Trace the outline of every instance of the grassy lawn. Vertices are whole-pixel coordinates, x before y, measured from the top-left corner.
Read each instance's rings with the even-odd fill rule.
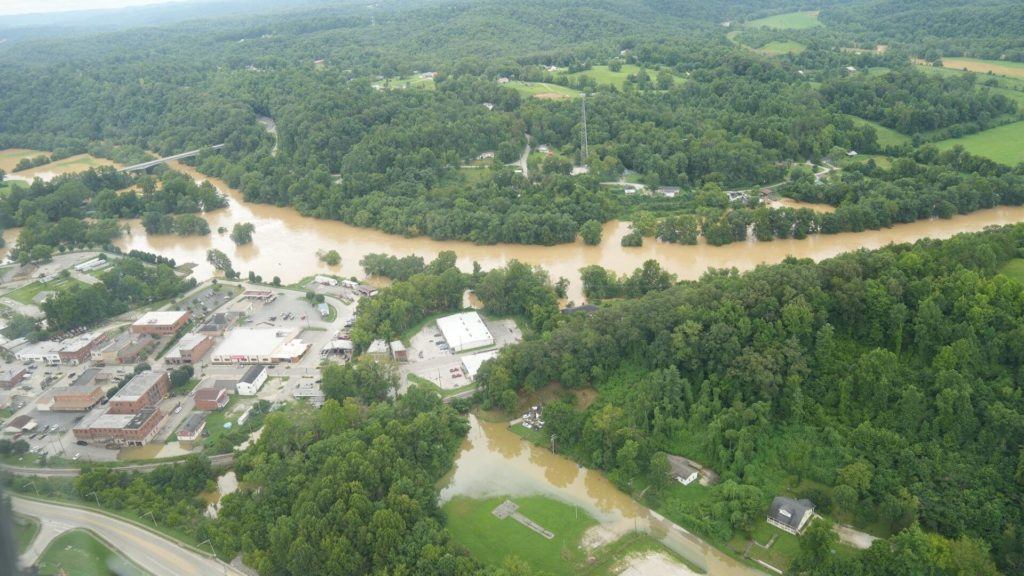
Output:
[[[991,72],[993,74],[1024,79],[1024,63],[1020,62],[976,59],[972,58],[943,58],[942,63],[943,67],[960,70],[965,70],[983,74],[987,74]]]
[[[528,429],[521,424],[518,424],[509,428],[513,433],[534,444],[544,447],[550,447],[550,434],[542,430],[532,429]]]
[[[890,128],[884,126],[876,122],[853,116],[847,116],[860,125],[868,125],[873,127],[876,131],[879,145],[884,146],[894,146],[910,142],[911,138]]]
[[[819,20],[817,11],[808,11],[806,12],[795,12],[780,14],[747,22],[745,26],[757,28],[786,29],[807,29],[822,26]]]
[[[104,576],[114,573],[122,575],[142,575],[146,573],[114,551],[86,530],[76,529],[60,535],[46,548],[39,561],[39,575],[59,574],[63,569],[76,576]]]
[[[860,154],[858,156],[850,158],[844,158],[837,163],[842,168],[844,168],[859,163],[865,163],[870,160],[874,160],[877,166],[886,169],[890,168],[892,163],[891,157],[883,155]]]
[[[1024,283],[1024,259],[1020,258],[1014,258],[1005,264],[1000,271],[1000,273],[1020,282]]]
[[[472,185],[490,178],[492,171],[489,167],[481,167],[471,168],[465,167],[458,170],[459,174],[463,177],[466,183]]]
[[[411,382],[425,386],[437,392],[443,399],[466,391],[476,387],[476,383],[471,383],[457,388],[444,390],[436,384],[428,379],[418,375],[410,373],[407,377]]]
[[[634,555],[655,552],[673,559],[683,565],[689,565],[692,570],[699,573],[705,572],[698,567],[693,565],[669,549],[660,542],[649,535],[642,533],[632,533],[624,536],[619,540],[600,549],[601,554],[594,563],[589,566],[585,573],[594,576],[617,576],[624,567],[620,561]]]
[[[13,518],[14,529],[19,553],[24,553],[40,531],[40,526],[39,522],[31,518],[15,514]]]
[[[804,52],[807,48],[804,44],[794,41],[772,41],[759,48],[758,51],[769,56],[775,56],[785,54],[798,54]]]
[[[436,83],[432,77],[423,78],[417,74],[404,77],[397,77],[389,78],[374,84],[385,89],[408,89],[413,88],[429,90],[436,90]]]
[[[580,96],[580,92],[573,89],[558,85],[540,82],[510,81],[505,85],[517,91],[524,96],[529,96],[542,99],[560,99],[575,98]]]
[[[226,434],[231,430],[238,426],[237,421],[239,417],[243,414],[250,403],[245,401],[239,395],[230,395],[228,404],[220,410],[209,412],[206,421],[206,426],[205,430],[208,435],[203,441],[203,445],[212,445],[216,443],[220,437]],[[231,425],[228,429],[224,425],[230,421]]]
[[[490,512],[506,499],[502,497],[480,500],[458,497],[443,506],[449,521],[448,527],[456,542],[465,547],[477,559],[492,566],[499,566],[507,556],[514,555],[529,563],[535,569],[555,576],[577,574],[585,556],[579,545],[583,532],[598,523],[587,514],[571,506],[545,497],[531,496],[511,499],[519,506],[519,512],[554,533],[554,538],[550,540],[524,526],[512,518],[498,519]]]
[[[959,138],[943,140],[934,144],[941,149],[948,149],[960,143],[967,151],[1007,165],[1013,166],[1020,162],[1024,161],[1024,121],[1008,124]]]
[[[760,522],[751,536],[756,544],[751,546],[748,553],[751,558],[758,559],[778,568],[786,570],[799,553],[799,537],[783,531],[764,522]],[[737,535],[730,544],[736,549],[743,550],[747,547],[747,539],[741,535]],[[767,549],[763,548],[757,544],[767,544],[773,536],[777,537],[771,547]]]
[[[18,180],[6,180],[2,183],[0,183],[0,197],[4,196],[8,193],[15,188],[24,188],[28,187],[28,184],[22,181]]]
[[[82,282],[72,277],[66,278],[58,278],[47,283],[33,282],[9,293],[6,296],[21,303],[31,305],[35,304],[32,299],[41,292],[48,291],[58,292],[70,288],[71,286],[84,284]]]
[[[574,78],[585,77],[592,78],[600,85],[614,86],[619,89],[623,89],[629,76],[638,74],[642,67],[631,64],[622,64],[620,71],[613,71],[607,66],[594,66],[587,70],[566,75],[567,78]],[[649,68],[647,71],[652,80],[656,81],[660,71]],[[671,74],[674,85],[680,85],[686,81],[684,78]]]

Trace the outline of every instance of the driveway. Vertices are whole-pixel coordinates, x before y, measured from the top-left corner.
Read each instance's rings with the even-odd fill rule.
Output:
[[[189,550],[162,536],[129,522],[84,509],[46,503],[22,498],[11,495],[14,511],[21,514],[37,518],[41,521],[41,531],[36,540],[23,557],[23,562],[35,562],[47,544],[61,532],[74,528],[83,528],[93,532],[108,542],[121,553],[154,576],[205,576],[222,574],[237,576],[244,576],[242,572],[226,564]]]

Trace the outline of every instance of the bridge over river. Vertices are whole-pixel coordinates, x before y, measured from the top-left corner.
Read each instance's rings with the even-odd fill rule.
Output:
[[[121,168],[119,171],[124,172],[129,172],[146,170],[157,165],[172,161],[193,157],[198,155],[203,149],[201,148],[182,153],[145,162]],[[219,150],[225,145],[222,143],[208,147],[212,150]]]

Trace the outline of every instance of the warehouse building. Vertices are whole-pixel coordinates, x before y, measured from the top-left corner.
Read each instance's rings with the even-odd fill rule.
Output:
[[[145,334],[161,336],[175,333],[188,322],[190,315],[189,311],[152,311],[146,313],[134,323],[131,327],[132,332],[138,334]]]
[[[20,349],[15,352],[16,359],[25,362],[36,362],[51,366],[58,366],[61,362],[59,351],[63,346],[59,343],[51,341],[40,341]],[[15,343],[12,340],[11,344]]]
[[[164,416],[157,408],[150,407],[143,409],[136,414],[113,414],[108,411],[96,418],[88,419],[80,426],[72,429],[76,440],[105,442],[121,445],[141,445],[150,442]]]
[[[135,376],[128,382],[110,399],[108,412],[112,414],[134,414],[147,407],[156,405],[168,393],[169,385],[169,378],[166,372],[145,371]]]
[[[462,365],[468,381],[472,382],[475,378],[480,368],[485,361],[498,357],[498,350],[491,350],[462,357]]]
[[[494,345],[494,339],[490,332],[477,312],[465,312],[437,319],[437,325],[449,347],[456,352]]]
[[[103,374],[99,368],[91,368],[84,371],[67,387],[55,389],[52,396],[53,400],[50,410],[55,411],[87,411],[100,402],[104,396],[104,390],[101,384],[109,380],[109,375]]]
[[[267,380],[269,371],[267,365],[256,365],[247,369],[235,387],[236,390],[239,395],[251,396],[256,394]]]
[[[298,338],[300,329],[266,328],[262,329],[238,328],[228,334],[212,353],[211,361],[216,364],[272,364],[286,362],[297,362],[305,353],[310,345]]]
[[[165,361],[169,364],[194,364],[200,361],[213,346],[213,340],[209,336],[194,333],[192,334],[187,334],[171,347],[171,349],[165,356]]]

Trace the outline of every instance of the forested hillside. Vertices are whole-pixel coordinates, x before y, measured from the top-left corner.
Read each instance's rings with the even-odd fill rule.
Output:
[[[1024,423],[1021,384],[1024,285],[995,272],[1024,248],[1024,225],[938,242],[927,241],[870,252],[850,253],[818,264],[795,260],[745,273],[710,271],[702,279],[606,306],[591,316],[573,315],[545,338],[509,349],[480,375],[490,405],[506,406],[514,390],[535,390],[556,382],[567,388],[596,387],[599,400],[584,411],[562,401],[545,407],[545,420],[563,448],[585,465],[603,468],[622,486],[651,474],[659,452],[683,454],[716,469],[725,480],[701,504],[654,495],[662,512],[712,538],[728,541],[732,532],[750,530],[749,517],[714,503],[749,497],[756,516],[790,478],[807,479],[800,489],[824,509],[878,524],[895,533],[916,523],[949,539],[980,538],[1006,574],[1024,570],[1023,518],[1019,504],[1024,478]],[[934,574],[936,559],[919,558],[908,572],[888,571],[883,565],[900,553],[884,541],[856,563],[808,568],[810,574]],[[729,491],[743,486],[752,496]]]

